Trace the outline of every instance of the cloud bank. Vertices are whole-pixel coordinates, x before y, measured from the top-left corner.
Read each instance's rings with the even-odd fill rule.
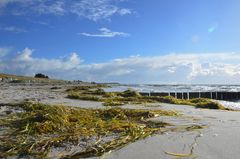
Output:
[[[240,84],[239,80],[240,76],[240,54],[236,53],[218,53],[196,54],[170,54],[162,56],[147,57],[133,56],[127,58],[115,59],[106,62],[90,64],[84,63],[82,59],[76,53],[72,53],[68,56],[64,58],[49,59],[41,58],[34,58],[32,55],[34,50],[27,48],[19,52],[12,58],[3,53],[0,59],[0,72],[9,73],[28,75],[33,75],[38,72],[44,73],[53,78],[62,78],[70,80],[78,80],[104,82],[138,83],[149,83],[172,84],[182,83],[183,84]],[[0,50],[0,54],[5,51]]]
[[[8,14],[15,15],[19,16],[28,14],[32,15],[32,13],[36,15],[44,15],[48,14],[49,15],[62,16],[68,14],[73,14],[80,17],[86,18],[93,21],[96,21],[104,19],[110,20],[111,16],[115,15],[119,15],[121,16],[129,14],[133,14],[132,13],[131,9],[120,7],[119,4],[124,2],[126,0],[57,0],[59,1],[51,0],[1,0],[0,3],[0,9],[2,12],[2,14]]]

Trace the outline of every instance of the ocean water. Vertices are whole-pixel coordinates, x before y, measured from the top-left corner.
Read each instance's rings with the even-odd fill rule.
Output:
[[[240,92],[240,85],[152,85],[142,84],[140,85],[137,84],[133,85],[110,85],[113,87],[107,88],[106,87],[105,91],[114,91],[119,92],[124,91],[128,89],[132,89],[139,92],[215,92],[217,91],[222,92],[220,91],[227,92]],[[240,100],[236,101],[231,101],[215,100],[218,102],[223,105],[227,108],[235,109],[236,110],[240,110]]]
[[[216,100],[218,102],[224,106],[224,107],[236,110],[240,110],[240,101],[230,102],[230,101]]]
[[[149,85],[145,84],[139,85],[135,84],[137,85],[112,85],[112,87],[111,88],[107,88],[106,91],[123,91],[128,89],[132,89],[141,92],[214,92],[218,91],[229,92],[240,92],[240,85]]]

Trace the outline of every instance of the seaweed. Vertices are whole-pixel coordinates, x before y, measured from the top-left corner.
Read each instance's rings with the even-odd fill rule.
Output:
[[[120,147],[153,134],[157,133],[168,124],[160,122],[156,123],[146,120],[150,118],[163,115],[174,116],[178,115],[176,112],[159,110],[141,110],[116,108],[104,109],[88,109],[63,106],[58,105],[54,106],[38,103],[25,102],[8,106],[10,107],[18,107],[23,109],[23,112],[13,114],[9,114],[0,119],[1,127],[8,128],[0,137],[0,157],[4,158],[9,157],[24,157],[47,158],[51,151],[56,148],[62,148],[67,149],[67,147],[76,146],[83,144],[88,145],[83,147],[78,152],[70,154],[62,154],[61,158],[68,158],[92,156],[99,156],[106,152]]]
[[[127,90],[119,93],[117,94],[123,97],[141,97],[141,95],[137,92],[133,90],[129,89]]]
[[[162,103],[166,103],[182,105],[186,105],[195,106],[196,108],[217,109],[227,110],[224,106],[210,99],[202,98],[188,99],[190,100],[184,99],[178,99],[174,97],[170,96],[166,96],[162,97],[158,96],[143,96],[137,92],[133,90],[128,89],[128,90],[121,92],[106,92],[100,87],[102,86],[83,86],[79,87],[79,86],[75,88],[74,89],[73,87],[71,91],[68,91],[68,98],[84,100],[97,101],[103,102],[104,107],[105,106],[119,106],[127,104],[141,104],[158,102]]]

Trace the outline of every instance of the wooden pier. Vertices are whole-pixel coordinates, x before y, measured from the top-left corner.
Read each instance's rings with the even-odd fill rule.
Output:
[[[170,96],[174,97],[178,99],[187,99],[202,98],[206,98],[220,100],[239,100],[240,98],[240,92],[141,92],[139,93],[143,96],[159,96],[163,97],[166,96]]]

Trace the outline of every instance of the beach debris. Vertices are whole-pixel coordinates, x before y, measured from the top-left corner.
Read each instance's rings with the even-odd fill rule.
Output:
[[[178,157],[187,157],[192,156],[191,152],[190,154],[179,153],[169,152],[165,151],[165,154]]]

